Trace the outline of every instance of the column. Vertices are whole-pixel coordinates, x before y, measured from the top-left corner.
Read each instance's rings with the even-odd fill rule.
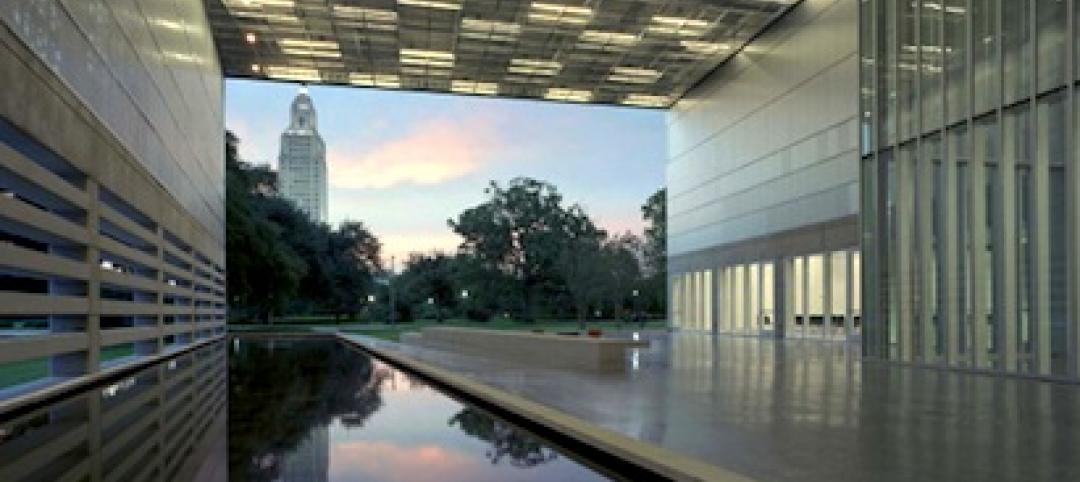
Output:
[[[915,161],[916,157],[910,148],[901,148],[896,164],[896,193],[897,197],[896,210],[896,244],[892,254],[896,262],[892,276],[898,284],[898,309],[899,347],[898,359],[905,362],[913,361],[914,336],[916,327],[914,306],[913,279],[913,247],[914,237],[912,221],[916,219],[914,208],[915,193],[914,189]]]
[[[757,265],[757,279],[754,287],[757,293],[756,300],[757,305],[755,310],[754,335],[761,335],[764,330],[764,299],[763,294],[765,281],[764,279],[765,263],[759,262]]]
[[[88,233],[87,259],[90,269],[90,274],[87,285],[87,295],[89,307],[85,325],[88,343],[85,374],[95,373],[99,370],[100,364],[101,334],[100,330],[101,306],[100,292],[101,282],[101,276],[99,239],[100,207],[99,185],[95,179],[87,179],[86,188],[88,203],[86,220]]]
[[[845,262],[845,295],[844,318],[844,337],[846,341],[854,335],[854,285],[861,281],[856,278],[854,268],[854,250],[844,250]]]
[[[994,308],[997,327],[996,354],[1001,364],[1000,369],[1013,373],[1018,370],[1017,359],[1017,256],[1016,185],[1016,159],[1015,134],[1005,135],[1002,116],[999,111],[998,122],[991,135],[998,135],[1003,147],[996,178],[991,181],[997,193],[997,201],[993,215],[995,219],[994,226],[995,233],[991,233],[995,265],[991,274],[994,278]]]
[[[985,280],[992,275],[992,267],[985,262],[984,255],[988,237],[986,230],[986,172],[985,166],[986,156],[975,150],[969,167],[970,173],[969,204],[969,229],[970,241],[969,264],[971,284],[969,291],[971,298],[971,361],[973,367],[984,368],[989,366],[988,347],[989,336],[987,322],[988,313],[987,306],[987,293],[985,289]]]
[[[774,337],[779,338],[784,338],[788,324],[790,307],[793,305],[791,295],[791,290],[787,281],[789,276],[792,271],[789,258],[781,257],[774,259],[773,285],[774,293],[773,297],[774,303]]]
[[[809,332],[809,268],[809,256],[802,256],[798,259],[801,265],[801,275],[798,281],[801,285],[801,300],[800,312],[802,319],[802,323],[800,331],[800,336],[807,339]]]
[[[919,311],[920,328],[918,358],[925,363],[937,362],[935,349],[937,338],[935,314],[936,300],[935,292],[936,282],[934,258],[935,257],[933,231],[934,209],[934,159],[936,153],[930,154],[924,149],[924,155],[919,157],[916,165],[918,180],[915,201],[915,208],[918,215],[916,260],[915,264],[917,272],[913,275],[919,282],[918,305],[914,308]],[[924,142],[923,147],[929,142]]]
[[[832,300],[833,284],[832,273],[832,251],[826,251],[822,256],[822,290],[821,294],[822,298],[822,315],[823,319],[822,323],[822,338],[830,338],[833,336],[832,329],[832,319],[833,311]]]
[[[1067,232],[1067,254],[1069,279],[1068,298],[1069,323],[1066,329],[1068,358],[1067,372],[1070,377],[1080,378],[1080,131],[1080,101],[1075,86],[1067,91],[1070,93],[1067,109],[1072,109],[1072,114],[1067,116],[1068,127],[1066,137],[1070,158],[1065,167],[1067,177],[1066,184],[1066,217],[1068,221]],[[1067,22],[1070,27],[1067,45],[1070,79],[1080,78],[1080,68],[1074,60],[1076,55],[1074,39],[1080,26]],[[1069,9],[1069,18],[1075,19],[1078,14],[1075,10],[1079,7],[1073,2],[1067,2]]]
[[[1049,133],[1056,127],[1047,124],[1056,120],[1053,116],[1041,114],[1043,109],[1040,105],[1035,112],[1035,146],[1036,152],[1032,164],[1031,194],[1032,216],[1030,242],[1033,247],[1031,268],[1034,299],[1031,300],[1031,314],[1029,323],[1033,323],[1034,361],[1031,368],[1034,373],[1048,376],[1051,372],[1051,323],[1050,294],[1051,290],[1050,233],[1050,181],[1051,157],[1050,149],[1051,141]],[[1062,106],[1065,112],[1069,111],[1068,106]],[[1066,134],[1065,138],[1072,137]]]
[[[945,150],[947,154],[944,158],[944,181],[943,198],[939,204],[945,210],[942,214],[943,228],[939,234],[938,242],[942,244],[943,257],[937,261],[944,265],[944,295],[941,300],[943,305],[938,307],[938,312],[945,324],[945,357],[944,364],[950,366],[958,366],[960,357],[959,346],[961,308],[959,304],[959,280],[958,259],[959,255],[957,219],[958,215],[957,168],[957,152],[951,134],[947,134]]]
[[[743,314],[741,322],[741,333],[745,335],[751,333],[753,324],[752,307],[752,295],[751,297],[752,289],[751,264],[743,264],[742,269],[743,279],[740,296],[742,297],[741,301],[743,308]]]
[[[708,288],[708,295],[712,299],[711,308],[708,312],[708,316],[713,321],[709,329],[715,334],[720,333],[720,319],[719,315],[720,309],[720,268],[710,268],[712,282]]]

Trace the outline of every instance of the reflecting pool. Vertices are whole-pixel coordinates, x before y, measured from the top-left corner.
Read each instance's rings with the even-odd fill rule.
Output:
[[[51,403],[0,416],[0,481],[244,481],[307,482],[356,480],[373,482],[594,481],[608,478],[528,433],[438,391],[422,381],[331,339],[253,337],[217,342]]]
[[[294,481],[447,481],[586,481],[609,480],[524,431],[447,396],[418,379],[335,341],[292,339],[234,339],[230,342],[229,373],[229,474],[231,480]]]

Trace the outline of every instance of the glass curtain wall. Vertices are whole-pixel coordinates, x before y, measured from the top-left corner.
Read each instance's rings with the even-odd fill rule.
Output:
[[[792,305],[788,312],[788,322],[785,337],[797,338],[845,339],[858,336],[861,329],[862,308],[860,299],[861,255],[857,250],[843,250],[831,252],[792,257],[791,262],[791,276],[786,283],[792,291]]]
[[[671,323],[672,327],[685,330],[707,331],[712,330],[713,321],[715,288],[712,270],[700,270],[675,275],[671,279]]]
[[[1076,91],[1080,71],[1079,0],[861,0],[860,5],[860,88],[863,253],[867,275],[863,285],[867,307],[864,353],[873,358],[1076,379],[1080,376],[1080,323],[1077,319],[1080,237],[1078,141],[1080,105]],[[816,308],[819,296],[805,286],[795,286],[795,305]],[[794,274],[814,276],[820,264],[812,257],[794,263]],[[833,286],[829,305],[842,302]],[[833,261],[831,271],[844,268]],[[809,330],[815,327],[810,309]]]

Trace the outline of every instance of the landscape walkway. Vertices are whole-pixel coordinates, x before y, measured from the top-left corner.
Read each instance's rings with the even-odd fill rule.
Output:
[[[861,361],[856,344],[815,340],[782,340],[654,332],[641,334],[651,345],[628,355],[625,373],[593,373],[515,365],[484,358],[382,341],[380,346],[453,371],[639,439],[691,456],[763,481],[815,481],[1080,480],[1080,386]]]

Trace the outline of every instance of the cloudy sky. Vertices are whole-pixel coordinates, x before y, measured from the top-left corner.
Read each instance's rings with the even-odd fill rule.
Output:
[[[412,251],[454,250],[460,240],[447,228],[447,219],[484,200],[482,190],[491,179],[503,183],[516,176],[528,176],[553,182],[568,201],[580,203],[595,220],[609,230],[641,232],[640,204],[664,183],[665,133],[663,112],[649,110],[334,87],[314,87],[309,90],[318,113],[319,129],[327,146],[331,224],[347,219],[364,221],[381,240],[386,254],[401,258]],[[232,80],[226,82],[226,126],[241,138],[241,157],[248,162],[277,164],[280,132],[287,126],[289,106],[298,89],[296,85]]]

